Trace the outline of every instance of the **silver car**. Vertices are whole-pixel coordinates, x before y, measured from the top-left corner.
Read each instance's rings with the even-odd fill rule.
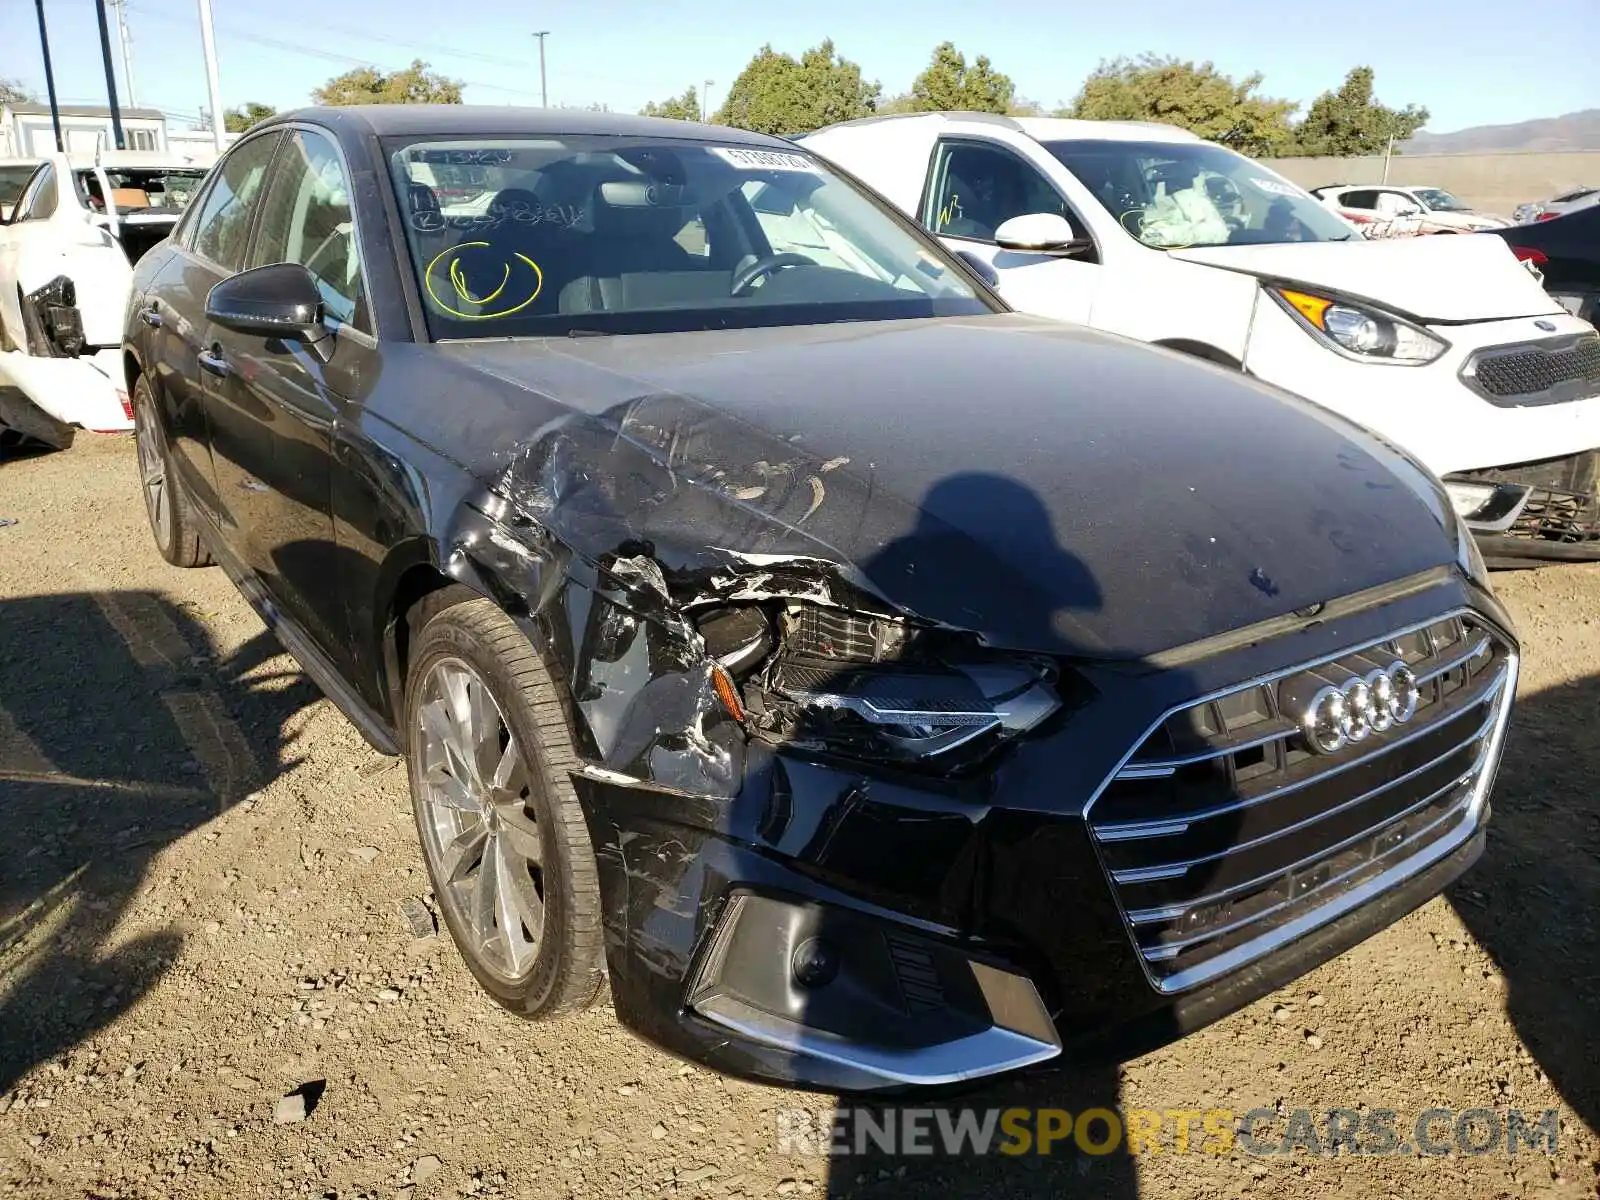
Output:
[[[1549,219],[1580,209],[1600,204],[1600,188],[1592,187],[1572,188],[1551,199],[1519,205],[1514,211],[1514,219],[1517,224],[1525,224]]]

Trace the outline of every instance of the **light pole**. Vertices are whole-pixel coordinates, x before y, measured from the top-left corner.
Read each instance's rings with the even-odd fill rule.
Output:
[[[214,146],[219,152],[225,148],[225,119],[220,97],[220,86],[210,0],[198,0],[199,17],[201,28],[203,53],[206,72]]]
[[[546,77],[545,40],[551,31],[537,31],[532,35],[537,38],[539,43],[540,76],[541,86],[541,107],[548,108],[548,98]]]
[[[709,123],[710,117],[710,109],[709,102],[710,90],[713,84],[713,80],[709,79],[703,81],[704,87],[701,97],[701,119],[702,123]]]
[[[127,92],[127,102],[130,107],[137,106],[131,48],[131,38],[126,15],[126,0],[107,0],[117,10],[117,21],[124,75]]]
[[[36,0],[37,16],[40,34],[42,55],[56,147],[57,153],[64,153],[65,149],[55,86],[43,0]],[[25,152],[30,148],[20,147],[18,151]]]

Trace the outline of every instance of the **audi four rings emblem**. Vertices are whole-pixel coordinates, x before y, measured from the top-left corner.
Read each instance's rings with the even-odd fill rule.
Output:
[[[1301,717],[1301,727],[1310,746],[1319,753],[1332,754],[1371,735],[1408,722],[1415,713],[1419,702],[1419,686],[1414,672],[1402,662],[1396,661],[1363,675],[1353,676],[1341,686],[1329,685],[1316,692]]]

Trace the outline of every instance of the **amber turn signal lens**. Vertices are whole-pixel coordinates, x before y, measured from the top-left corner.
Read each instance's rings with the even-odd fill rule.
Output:
[[[729,714],[736,721],[742,723],[746,717],[735,686],[731,678],[719,664],[712,664],[712,681],[715,692]]]
[[[1318,329],[1326,330],[1324,318],[1325,313],[1334,303],[1330,300],[1322,297],[1286,289],[1280,289],[1279,294]]]

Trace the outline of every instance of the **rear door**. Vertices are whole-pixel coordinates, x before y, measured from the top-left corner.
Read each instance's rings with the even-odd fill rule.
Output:
[[[375,371],[376,347],[354,222],[348,171],[332,138],[318,131],[302,127],[289,133],[265,188],[248,266],[295,262],[307,268],[317,282],[331,334],[316,350],[297,342],[244,334],[212,324],[206,335],[212,368],[207,380],[206,402],[219,489],[235,511],[245,562],[278,606],[348,676],[350,663],[348,624],[331,512],[334,423],[361,379]]]
[[[1089,237],[1085,224],[1039,167],[1010,146],[968,138],[947,138],[936,144],[923,206],[922,222],[953,251],[970,253],[991,265],[998,275],[1000,296],[1021,311],[1087,325],[1101,278],[1101,267],[1091,259],[1000,249],[993,240],[997,228],[1011,217],[1044,212],[1065,217],[1079,237]]]
[[[37,264],[45,254],[55,257],[48,245],[51,234],[51,221],[59,204],[59,173],[53,161],[39,166],[24,188],[13,211],[10,224],[0,228],[0,323],[3,327],[0,348],[27,348],[28,339],[19,296],[48,279],[35,281],[38,270]]]
[[[213,171],[208,186],[178,232],[176,255],[160,276],[158,294],[146,300],[141,319],[153,327],[150,345],[158,395],[177,464],[192,495],[219,525],[231,546],[235,538],[233,503],[218,490],[211,454],[212,431],[208,426],[204,404],[204,380],[208,378],[201,355],[208,349],[205,301],[213,285],[244,266],[256,203],[282,134],[274,131],[246,139],[232,148]]]

